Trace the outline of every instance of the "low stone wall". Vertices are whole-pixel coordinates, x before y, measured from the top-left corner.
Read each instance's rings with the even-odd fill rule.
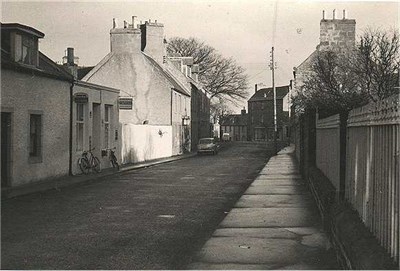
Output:
[[[324,174],[317,167],[310,167],[308,171],[307,183],[313,195],[322,217],[325,228],[330,235],[331,241],[336,250],[339,262],[344,269],[367,269],[372,270],[393,269],[397,269],[394,262],[380,245],[377,240],[363,223],[356,212],[351,207],[347,202],[339,200],[339,198],[334,187]]]

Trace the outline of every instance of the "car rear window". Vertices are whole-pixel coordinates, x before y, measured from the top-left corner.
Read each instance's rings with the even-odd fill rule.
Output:
[[[213,139],[207,139],[209,138],[205,139],[200,139],[199,144],[209,144],[213,143]]]

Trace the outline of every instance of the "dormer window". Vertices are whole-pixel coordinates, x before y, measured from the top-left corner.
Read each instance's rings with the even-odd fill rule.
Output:
[[[24,35],[16,34],[15,39],[15,47],[16,45],[15,52],[15,61],[30,65],[36,65],[37,63],[37,51],[36,40],[32,37]]]
[[[39,53],[38,48],[38,40],[44,37],[43,33],[31,27],[24,25],[16,23],[7,23],[5,24],[1,23],[2,47],[3,50],[10,54],[10,60],[27,65],[38,66]]]

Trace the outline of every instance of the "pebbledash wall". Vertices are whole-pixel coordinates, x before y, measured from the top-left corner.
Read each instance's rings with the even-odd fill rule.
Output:
[[[115,153],[117,157],[119,156],[121,129],[119,125],[118,102],[119,90],[89,83],[80,81],[74,82],[73,93],[72,116],[72,135],[73,140],[72,145],[72,159],[71,164],[72,174],[78,174],[82,173],[77,163],[78,159],[82,156],[82,152],[93,148],[93,154],[100,159],[102,169],[112,167],[109,160],[109,152],[105,150],[115,148]]]
[[[2,69],[1,73],[1,111],[11,113],[11,144],[9,169],[10,171],[10,178],[8,186],[17,186],[46,179],[68,175],[69,167],[69,129],[70,82],[40,76],[33,74],[17,72],[12,70]],[[36,114],[41,115],[41,152],[39,157],[29,157],[30,114]]]
[[[160,33],[164,31],[162,24],[146,22],[140,29],[130,25],[124,28],[114,28],[110,30],[111,44],[111,52],[81,80],[115,88],[120,90],[120,98],[132,99],[132,107],[127,109],[120,108],[119,117],[121,128],[121,149],[120,158],[123,163],[131,163],[165,157],[182,153],[183,131],[182,116],[190,116],[190,89],[177,81],[163,66],[163,56],[165,55],[163,37]]]

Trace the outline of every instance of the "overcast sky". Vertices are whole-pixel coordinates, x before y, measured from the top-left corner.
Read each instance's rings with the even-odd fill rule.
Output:
[[[74,47],[76,56],[80,57],[79,64],[85,66],[96,65],[109,51],[109,32],[112,25],[112,19],[117,17],[120,27],[124,20],[131,21],[132,14],[138,16],[138,20],[157,20],[165,25],[165,37],[196,37],[214,47],[226,57],[232,57],[247,70],[250,80],[249,94],[253,94],[254,83],[263,83],[267,86],[271,86],[271,73],[268,69],[271,47],[274,43],[278,68],[276,72],[277,85],[287,85],[292,77],[292,67],[299,65],[315,48],[319,41],[319,24],[322,17],[322,10],[326,10],[326,18],[332,18],[332,10],[336,9],[336,18],[342,18],[342,10],[346,9],[348,18],[357,20],[357,36],[367,27],[387,29],[399,28],[399,15],[400,9],[398,1],[387,2],[379,1],[358,2],[308,1],[263,1],[259,0],[245,1],[201,1],[195,0],[132,1],[110,1],[106,2],[92,1],[22,2],[18,1],[2,2],[2,22],[15,22],[31,26],[46,34],[40,43],[40,50],[55,61],[61,61],[66,47]]]

